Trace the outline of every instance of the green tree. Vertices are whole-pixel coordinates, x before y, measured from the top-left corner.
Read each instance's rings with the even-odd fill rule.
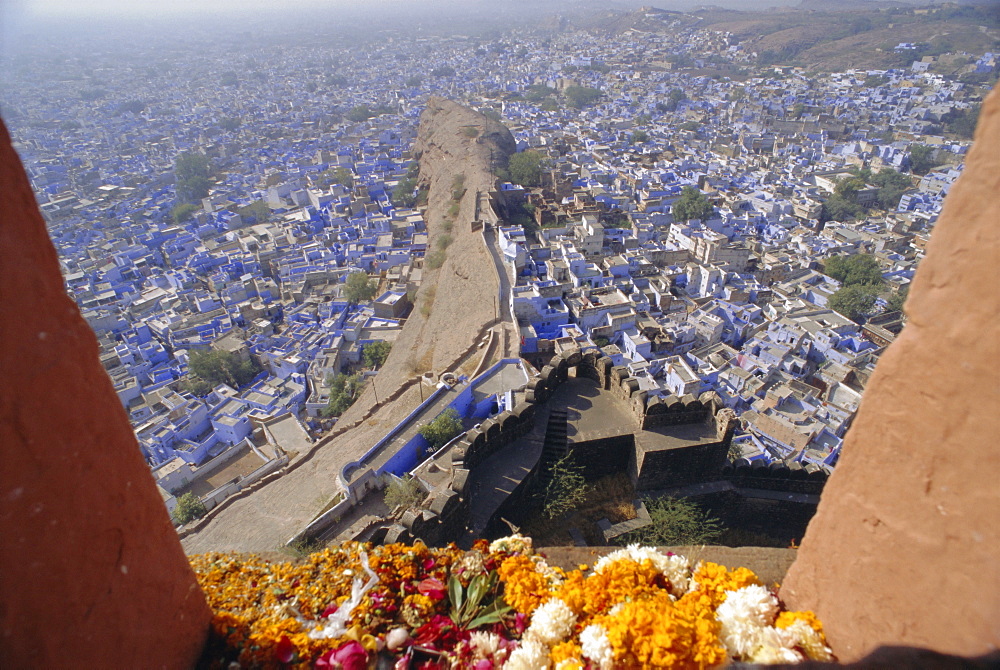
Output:
[[[348,121],[356,122],[361,122],[366,120],[375,115],[368,105],[364,104],[353,107],[347,114]]]
[[[527,101],[537,103],[542,101],[554,93],[553,89],[541,84],[534,84],[527,87],[524,92],[524,97]]]
[[[237,129],[241,126],[241,119],[238,117],[223,117],[219,123],[220,128],[226,131],[233,131]]]
[[[417,202],[418,196],[415,192],[417,185],[417,179],[409,176],[399,181],[393,189],[391,199],[394,204],[400,207],[413,207]]]
[[[824,263],[824,273],[841,282],[844,286],[860,285],[879,286],[883,284],[882,270],[877,259],[869,254],[851,254],[853,255],[834,256],[827,258]]]
[[[865,187],[865,181],[858,175],[853,177],[846,177],[840,178],[836,181],[834,193],[852,202],[856,201],[857,196],[857,192]]]
[[[633,132],[632,136],[632,140],[634,143],[641,144],[649,141],[649,136],[647,132],[640,129]]]
[[[202,517],[207,513],[207,509],[200,499],[191,492],[188,492],[181,495],[177,500],[177,504],[172,513],[173,519],[181,525]]]
[[[363,350],[363,357],[366,365],[371,368],[377,368],[383,365],[391,349],[392,344],[387,341],[377,341],[365,346]]]
[[[543,511],[548,518],[555,518],[579,506],[586,498],[587,490],[583,472],[583,467],[574,462],[572,453],[568,453],[552,465],[550,479],[546,487],[544,495]]]
[[[386,488],[384,495],[384,503],[392,511],[398,507],[410,508],[418,505],[426,498],[427,494],[418,482],[409,474],[400,479],[393,479]]]
[[[598,89],[580,86],[570,86],[565,89],[564,93],[571,105],[577,108],[582,108],[595,102],[604,94]]]
[[[430,450],[436,450],[443,446],[463,431],[463,426],[457,411],[452,408],[448,408],[433,420],[421,427],[419,432],[430,444]]]
[[[237,353],[217,350],[210,350],[200,351],[194,350],[189,353],[188,368],[189,375],[195,378],[189,385],[189,390],[199,395],[203,395],[219,384],[226,384],[237,390],[252,381],[261,370],[260,366],[252,359],[243,360]],[[204,383],[198,384],[199,380],[208,384],[207,391]]]
[[[375,297],[375,293],[377,289],[377,284],[368,277],[367,273],[359,271],[348,275],[345,281],[344,296],[352,303],[356,303],[368,301]]]
[[[935,166],[940,163],[933,158],[936,151],[933,147],[920,144],[912,144],[910,147],[910,166],[913,173],[920,175],[925,175]]]
[[[326,186],[333,184],[339,184],[344,186],[349,189],[353,188],[354,182],[353,174],[349,168],[342,166],[324,171],[321,175],[321,182]]]
[[[696,504],[686,499],[667,498],[643,500],[651,520],[651,524],[626,533],[615,540],[619,544],[625,545],[637,542],[644,545],[659,546],[698,545],[710,543],[720,537],[725,530],[721,522],[704,511]]]
[[[237,213],[244,219],[252,219],[256,224],[265,223],[270,219],[271,209],[263,199],[257,199],[249,205],[237,208]]]
[[[897,206],[902,195],[913,186],[911,177],[890,168],[884,168],[870,178],[870,183],[878,187],[877,202],[882,209],[893,210]]]
[[[694,219],[705,220],[710,219],[714,212],[714,206],[700,190],[692,186],[685,186],[682,190],[681,196],[673,203],[672,210],[674,219],[678,221],[686,221]]]
[[[209,169],[209,160],[205,155],[194,151],[180,153],[176,158],[174,169],[176,184],[176,191],[178,200],[183,203],[195,202],[207,196],[211,185]]]
[[[434,77],[453,77],[456,75],[456,71],[453,67],[446,65],[440,66],[433,69],[430,74]]]
[[[886,301],[886,312],[902,311],[906,300],[908,296],[909,286],[905,286],[898,291],[892,293]]]
[[[948,131],[966,139],[972,139],[974,134],[980,112],[981,106],[977,104],[971,106],[967,109],[950,115],[946,122],[946,127]]]
[[[197,205],[189,203],[180,203],[173,207],[171,211],[171,217],[175,223],[181,223],[191,218],[199,209]]]
[[[546,165],[545,158],[539,151],[528,150],[510,155],[508,170],[512,182],[525,186],[540,186],[542,175]]]
[[[849,200],[843,196],[835,193],[823,202],[819,218],[823,222],[832,220],[841,221],[845,221],[854,219],[861,213],[862,209],[857,203]]]
[[[322,416],[329,417],[339,416],[351,406],[361,394],[362,382],[360,375],[345,375],[339,373],[328,379],[328,386],[330,390],[330,397],[327,407],[320,411]]]
[[[848,318],[859,323],[872,312],[877,296],[877,290],[870,285],[856,284],[843,287],[833,294],[828,301],[827,306]]]
[[[657,103],[657,109],[662,112],[671,112],[676,110],[680,102],[686,99],[685,93],[680,88],[674,88],[669,92],[666,102]]]

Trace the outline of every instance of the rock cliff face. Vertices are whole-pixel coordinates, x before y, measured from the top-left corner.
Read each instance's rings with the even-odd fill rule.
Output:
[[[0,481],[0,667],[193,667],[207,633],[210,613],[187,562],[121,404],[99,360],[95,336],[64,289],[57,258],[27,179],[4,127],[0,124],[0,377],[0,438],[4,459]]]
[[[780,594],[793,609],[813,609],[822,618],[831,646],[843,661],[857,659],[878,644],[910,644],[962,655],[979,655],[1000,646],[1000,490],[995,482],[1000,466],[1000,378],[996,361],[1000,350],[1000,171],[1000,92],[994,90],[985,103],[965,170],[949,194],[905,307],[909,323],[879,362],[847,439],[840,462],[828,485]]]

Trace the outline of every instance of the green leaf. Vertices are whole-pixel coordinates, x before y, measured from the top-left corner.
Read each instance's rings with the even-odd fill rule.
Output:
[[[457,612],[461,610],[463,603],[464,590],[459,579],[453,575],[449,579],[448,586],[449,596],[454,610]]]
[[[486,578],[482,575],[478,575],[470,581],[470,583],[467,594],[469,603],[473,607],[478,607],[480,602],[485,594],[487,589]]]
[[[498,612],[488,612],[470,621],[465,627],[467,629],[474,629],[482,625],[498,623],[502,620],[502,615]]]
[[[492,604],[490,610],[475,618],[467,624],[466,629],[472,629],[485,624],[490,624],[500,622],[505,614],[511,611],[511,607],[505,604],[502,597],[498,597]]]

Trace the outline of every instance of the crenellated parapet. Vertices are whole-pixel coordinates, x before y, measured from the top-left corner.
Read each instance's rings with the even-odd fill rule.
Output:
[[[591,380],[621,408],[626,421],[618,434],[597,440],[585,441],[568,445],[591,474],[632,470],[635,483],[669,481],[652,470],[676,461],[672,456],[650,457],[647,446],[637,447],[635,436],[651,429],[668,429],[672,426],[699,424],[697,452],[720,461],[694,476],[718,473],[737,424],[735,414],[724,406],[715,392],[680,397],[651,395],[625,366],[614,366],[612,359],[594,350],[584,352],[574,349],[556,354],[524,388],[523,396],[516,406],[484,421],[454,441],[447,462],[452,474],[450,484],[432,492],[421,506],[407,511],[386,530],[385,541],[402,541],[417,538],[432,544],[451,541],[460,536],[469,517],[470,500],[475,495],[469,484],[486,462],[529,434],[544,433],[544,426],[535,426],[538,416],[550,416],[549,407],[557,390],[571,378]]]

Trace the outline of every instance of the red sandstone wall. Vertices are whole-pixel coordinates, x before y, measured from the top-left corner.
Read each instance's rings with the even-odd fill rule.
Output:
[[[0,124],[0,435],[3,459],[0,469],[0,668],[58,667],[191,668],[204,641],[210,615],[134,437],[126,415],[98,359],[96,338],[64,290],[56,256],[30,187],[4,127]]]
[[[1000,403],[1000,197],[1000,92],[994,90],[985,103],[965,170],[949,194],[906,305],[909,323],[879,362],[837,465],[780,594],[793,608],[814,609],[823,620],[832,647],[842,660],[855,660],[876,645],[893,642],[964,655],[979,655],[1000,645]]]

